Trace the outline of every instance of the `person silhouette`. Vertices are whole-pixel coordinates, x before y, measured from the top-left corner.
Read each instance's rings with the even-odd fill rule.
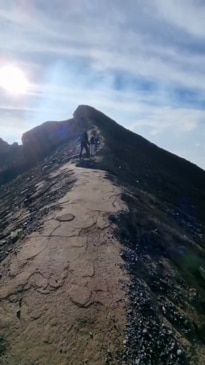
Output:
[[[81,148],[79,157],[80,157],[81,159],[82,155],[84,148],[86,152],[86,156],[89,157],[89,144],[88,135],[86,130],[84,130],[80,137],[80,142]]]

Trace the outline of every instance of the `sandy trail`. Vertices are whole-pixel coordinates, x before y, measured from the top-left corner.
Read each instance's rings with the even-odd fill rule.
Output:
[[[107,179],[103,171],[78,168],[70,164],[66,164],[58,170],[72,170],[76,178],[76,182],[71,191],[58,201],[60,209],[51,213],[44,222],[42,232],[35,232],[19,244],[17,253],[9,255],[2,264],[2,276],[0,288],[0,321],[1,335],[6,341],[7,352],[0,360],[1,365],[46,365],[115,364],[115,350],[122,348],[123,332],[125,325],[125,295],[121,287],[121,281],[127,279],[120,266],[122,262],[120,255],[121,247],[112,234],[112,227],[107,215],[111,212],[117,212],[125,208],[120,198],[121,191]]]

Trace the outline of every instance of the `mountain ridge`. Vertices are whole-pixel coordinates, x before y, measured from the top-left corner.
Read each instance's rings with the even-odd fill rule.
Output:
[[[101,168],[119,177],[122,183],[134,185],[139,184],[148,192],[156,194],[159,198],[169,202],[175,201],[176,205],[182,197],[189,195],[194,205],[198,205],[198,213],[200,218],[205,219],[204,204],[205,206],[205,194],[204,190],[205,182],[205,171],[194,164],[165,150],[150,142],[143,137],[125,128],[101,112],[92,107],[85,105],[79,105],[73,114],[73,118],[60,122],[46,122],[24,133],[22,137],[22,146],[15,145],[10,147],[8,152],[4,157],[4,161],[0,173],[0,185],[9,181],[30,168],[57,149],[71,141],[78,145],[79,136],[84,128],[89,129],[93,126],[98,128],[106,140],[106,145],[103,150],[104,157]],[[115,157],[110,167],[109,165],[109,154]]]
[[[76,365],[86,364],[161,365],[203,365],[205,357],[205,283],[204,279],[205,257],[204,171],[172,155],[122,127],[102,113],[90,107],[79,106],[72,119],[64,122],[64,134],[57,123],[51,129],[48,123],[43,130],[37,128],[37,134],[31,134],[26,150],[31,162],[24,172],[0,187],[0,326],[2,330],[0,341],[0,357],[3,365],[29,364]],[[79,135],[84,127],[90,134],[94,128],[99,136],[100,144],[95,158],[79,158]]]
[[[18,174],[17,170],[19,169],[20,173],[28,168],[45,156],[50,153],[62,143],[66,143],[67,139],[76,137],[80,133],[82,128],[87,128],[89,125],[89,120],[93,119],[94,122],[100,118],[109,123],[116,123],[122,130],[129,134],[130,138],[138,138],[137,143],[141,146],[145,143],[144,159],[146,164],[146,150],[147,146],[156,149],[157,147],[159,154],[162,152],[166,154],[166,157],[176,157],[175,162],[180,161],[188,166],[196,167],[195,172],[198,169],[204,171],[203,169],[195,164],[164,149],[149,141],[145,138],[119,125],[112,119],[96,109],[86,105],[79,105],[73,114],[73,118],[62,121],[48,121],[41,124],[26,132],[22,136],[22,145],[18,145],[18,143],[9,144],[1,139],[0,140],[0,157],[4,159],[4,163],[1,167],[0,174],[0,184],[9,180],[9,177],[17,176]],[[2,173],[8,176],[6,179],[3,178]],[[80,121],[79,125],[76,125],[76,121]],[[69,127],[71,130],[71,134],[69,137]]]

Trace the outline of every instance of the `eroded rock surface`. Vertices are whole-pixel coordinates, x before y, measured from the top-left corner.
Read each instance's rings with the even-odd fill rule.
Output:
[[[120,194],[120,190],[105,178],[105,173],[101,171],[77,168],[69,164],[63,166],[63,171],[73,176],[76,181],[72,189],[57,202],[60,211],[54,210],[49,213],[44,221],[40,232],[34,230],[16,249],[15,253],[11,254],[4,261],[0,290],[0,319],[2,331],[2,336],[6,339],[9,349],[1,359],[1,363],[7,365],[28,364],[104,364],[108,355],[115,362],[117,358],[117,350],[122,349],[123,339],[123,332],[126,320],[125,307],[125,296],[120,283],[127,279],[120,266],[124,263],[120,257],[121,248],[116,239],[109,239],[112,222],[107,219],[110,212],[118,212],[126,208],[120,200],[113,207],[113,203]]]

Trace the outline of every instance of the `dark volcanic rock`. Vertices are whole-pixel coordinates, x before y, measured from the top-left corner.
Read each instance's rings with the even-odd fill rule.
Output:
[[[138,363],[142,365],[150,364],[155,365],[183,365],[192,363],[187,355],[189,353],[194,353],[196,345],[203,345],[205,340],[203,335],[205,319],[202,309],[204,302],[204,294],[203,285],[196,275],[194,268],[187,268],[186,256],[179,261],[178,255],[181,244],[181,235],[180,230],[175,228],[175,242],[172,241],[173,228],[175,224],[165,212],[162,216],[164,202],[154,206],[150,205],[150,197],[144,195],[143,201],[129,195],[122,197],[127,202],[129,211],[121,213],[118,218],[115,234],[124,246],[121,255],[124,261],[124,268],[130,275],[130,283],[124,287],[129,297],[129,303],[127,307],[127,323],[122,360],[122,364],[134,364]],[[183,243],[184,247],[189,247],[189,255],[195,257],[196,260],[200,260],[200,251],[196,245],[185,237],[189,229],[189,225],[184,225],[184,239]],[[190,301],[190,293],[194,296]],[[199,292],[192,287],[197,287]],[[138,210],[134,209],[137,204]],[[163,222],[159,220],[160,215]],[[187,216],[188,222],[191,218]],[[172,249],[174,244],[174,253]]]
[[[112,174],[119,178],[120,182],[126,185],[130,184],[133,188],[138,187],[156,196],[160,199],[179,205],[184,204],[189,200],[189,205],[197,206],[197,216],[201,215],[205,222],[205,193],[204,189],[205,183],[205,171],[184,159],[166,151],[136,134],[119,125],[113,120],[92,107],[80,105],[74,113],[74,117],[78,120],[83,119],[98,127],[106,141],[103,151],[104,158],[101,167]]]
[[[6,152],[9,148],[9,144],[6,142],[1,138],[0,139],[0,155],[1,155]]]
[[[9,253],[15,249],[15,245],[27,235],[35,231],[40,230],[42,222],[42,218],[48,214],[53,209],[58,210],[58,206],[54,205],[56,201],[65,195],[72,186],[74,179],[71,173],[60,172],[57,176],[51,178],[50,174],[65,163],[71,160],[75,155],[76,143],[71,140],[66,145],[56,149],[52,154],[41,161],[33,168],[17,177],[16,179],[5,184],[0,189],[0,261],[2,261]],[[68,216],[67,221],[75,218],[72,216]]]
[[[25,162],[26,162],[24,156],[22,146],[19,146],[16,142],[11,145],[7,144],[7,143],[0,139],[0,162],[1,160],[0,169],[0,185],[5,183],[9,181],[15,177],[23,171],[24,171],[26,165]]]
[[[107,178],[120,185],[123,191],[122,198],[129,210],[118,214],[110,212],[108,219],[112,224],[116,236],[123,245],[121,256],[124,261],[122,268],[128,275],[131,281],[122,284],[127,294],[127,323],[124,342],[124,351],[120,355],[119,363],[130,365],[183,365],[199,363],[197,349],[205,345],[205,287],[204,283],[205,271],[205,209],[205,172],[191,163],[157,147],[143,138],[125,129],[99,111],[87,106],[79,106],[74,114],[74,118],[63,122],[48,122],[24,134],[22,138],[23,146],[10,146],[0,140],[0,157],[4,155],[0,173],[0,184],[10,181],[0,188],[0,260],[4,259],[15,247],[22,238],[36,230],[41,231],[42,217],[48,214],[50,210],[59,208],[54,204],[71,188],[74,181],[73,176],[62,171],[56,176],[50,174],[58,167],[68,161],[75,161],[79,151],[79,135],[83,128],[97,128],[103,142],[96,161],[86,159],[78,163],[81,168],[97,168],[107,171]],[[59,213],[57,220],[71,224],[75,217],[71,215],[63,215]],[[24,171],[22,175],[18,176],[14,182],[9,180]],[[108,356],[106,362],[112,364],[112,359]],[[18,310],[17,317],[22,313]]]

